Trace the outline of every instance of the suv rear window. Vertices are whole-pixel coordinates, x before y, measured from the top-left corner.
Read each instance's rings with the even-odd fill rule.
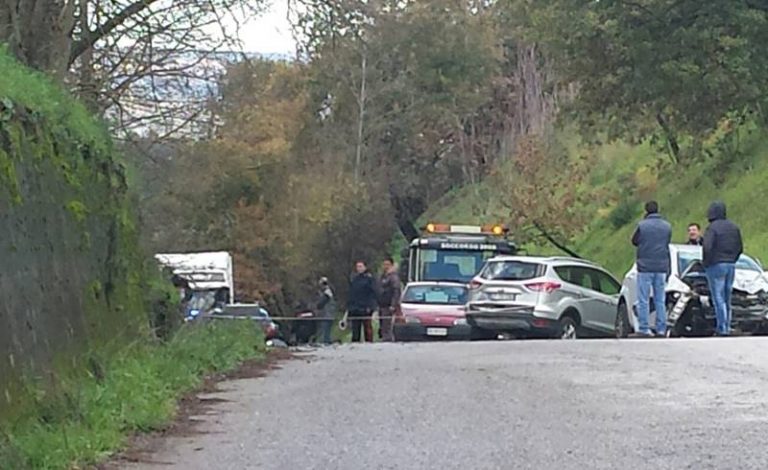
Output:
[[[519,261],[494,261],[488,263],[481,273],[481,277],[488,280],[520,281],[532,279],[543,276],[546,270],[546,266],[539,263]]]

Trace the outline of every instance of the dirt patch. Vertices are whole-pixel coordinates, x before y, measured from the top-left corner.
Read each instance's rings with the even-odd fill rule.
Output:
[[[98,465],[90,468],[97,470],[115,470],[121,468],[128,463],[161,463],[153,461],[153,456],[161,446],[164,438],[171,437],[187,437],[206,433],[198,426],[202,421],[197,417],[212,413],[213,406],[226,400],[213,397],[200,396],[220,391],[219,384],[228,380],[259,378],[266,376],[270,371],[281,368],[280,363],[295,357],[291,351],[284,349],[275,349],[268,352],[266,358],[249,360],[240,365],[237,369],[228,372],[213,374],[205,377],[199,389],[184,396],[179,400],[178,409],[174,421],[164,428],[152,432],[137,434],[129,438],[126,449],[116,454],[107,462]]]

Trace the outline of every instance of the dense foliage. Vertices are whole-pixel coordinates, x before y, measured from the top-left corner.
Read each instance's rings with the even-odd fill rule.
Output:
[[[359,2],[351,0],[301,1],[295,11],[303,61],[299,63],[242,62],[229,68],[216,112],[221,124],[215,138],[184,149],[178,159],[148,166],[161,177],[167,191],[158,191],[145,205],[154,247],[168,249],[224,247],[237,252],[243,294],[250,298],[279,298],[283,306],[305,295],[318,275],[329,275],[342,286],[353,259],[361,256],[370,260],[381,258],[393,233],[411,237],[426,214],[438,214],[449,222],[508,221],[519,240],[571,251],[598,214],[619,230],[637,217],[641,200],[658,194],[660,178],[677,167],[703,172],[717,186],[746,156],[745,138],[764,125],[768,63],[760,49],[766,42],[766,8],[759,2],[696,2],[683,0],[511,2]],[[606,160],[600,143],[621,141],[659,151],[643,161]],[[471,204],[454,199],[463,194]]]

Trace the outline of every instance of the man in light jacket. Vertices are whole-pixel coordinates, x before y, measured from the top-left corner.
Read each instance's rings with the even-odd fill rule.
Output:
[[[639,324],[638,335],[647,337],[654,336],[649,327],[650,304],[649,300],[652,290],[656,313],[656,336],[666,336],[666,323],[665,286],[670,270],[670,255],[669,246],[673,232],[670,223],[663,219],[659,213],[658,203],[650,200],[645,206],[646,216],[638,225],[633,235],[632,240],[633,245],[637,247],[636,259],[637,269],[637,309]]]
[[[726,218],[726,205],[720,201],[715,201],[710,205],[707,216],[710,223],[705,233],[703,241],[703,264],[705,268],[717,321],[716,335],[729,336],[732,315],[731,298],[735,274],[735,264],[743,252],[743,244],[739,227],[734,223]]]
[[[320,277],[319,284],[318,298],[316,308],[320,321],[321,334],[322,342],[327,345],[331,343],[331,333],[333,322],[336,312],[336,303],[333,291],[330,286],[328,279],[325,277]]]

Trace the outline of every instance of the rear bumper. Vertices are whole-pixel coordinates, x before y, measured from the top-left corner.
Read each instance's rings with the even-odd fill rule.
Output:
[[[504,332],[522,332],[552,334],[557,332],[558,324],[557,320],[541,315],[532,307],[516,307],[507,309],[483,310],[469,309],[466,314],[467,323],[473,327],[489,331]]]
[[[417,324],[394,324],[393,329],[396,341],[416,341],[439,340],[447,340],[451,341],[462,340],[469,340],[471,336],[471,325],[435,326]],[[445,335],[432,335],[428,334],[428,330],[433,328],[447,331]]]

